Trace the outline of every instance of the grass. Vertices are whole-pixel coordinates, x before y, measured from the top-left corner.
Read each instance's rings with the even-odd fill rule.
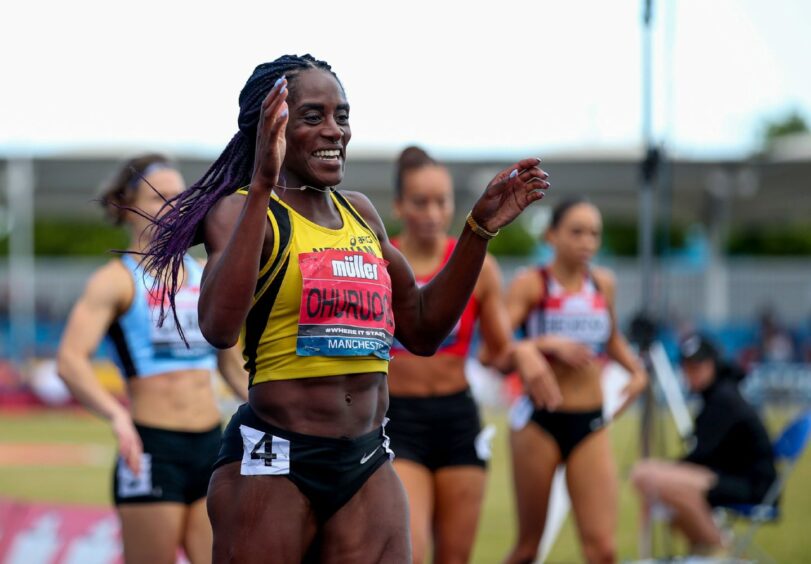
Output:
[[[105,454],[100,460],[85,466],[0,466],[0,496],[20,499],[98,505],[111,504],[111,470],[114,457],[114,443],[108,427],[101,421],[80,411],[68,410],[46,410],[17,414],[0,414],[0,443],[49,443],[98,445]],[[493,458],[484,509],[474,552],[474,563],[491,564],[501,561],[514,539],[515,523],[508,453],[506,426],[503,412],[485,413],[487,419],[497,425],[499,431],[493,446]],[[806,454],[795,469],[782,500],[782,518],[779,523],[762,527],[754,540],[778,562],[811,562],[811,537],[808,533],[808,521],[811,516],[811,455]],[[627,481],[623,479],[621,487],[618,545],[621,560],[635,559],[637,553],[637,501]],[[625,479],[637,457],[639,427],[634,413],[630,413],[610,428],[619,474]],[[569,517],[547,562],[572,563],[582,561],[573,521]],[[786,417],[776,414],[768,417],[770,430],[780,429]],[[677,451],[676,441],[670,439],[671,451]]]

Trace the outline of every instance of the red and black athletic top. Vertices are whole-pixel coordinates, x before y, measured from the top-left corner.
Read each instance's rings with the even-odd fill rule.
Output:
[[[443,354],[465,358],[468,354],[476,323],[479,313],[479,303],[475,296],[471,296],[460,318],[449,335],[443,342],[437,351],[436,355]],[[442,261],[435,271],[426,276],[416,276],[417,285],[421,287],[433,279],[448,261],[458,240],[449,236]],[[400,354],[409,353],[396,339],[391,349]],[[400,248],[400,242],[398,238],[392,238],[391,241],[395,248]]]
[[[567,291],[554,277],[548,268],[542,266],[539,271],[544,287],[543,295],[527,317],[524,327],[527,337],[536,337],[542,335],[559,335],[587,345],[596,353],[604,353],[606,344],[611,335],[612,324],[608,305],[592,274],[588,273],[584,278],[582,286],[578,291]]]

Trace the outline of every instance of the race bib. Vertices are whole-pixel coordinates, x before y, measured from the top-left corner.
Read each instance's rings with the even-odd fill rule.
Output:
[[[175,299],[177,315],[188,345],[181,339],[174,317],[171,313],[167,316],[162,326],[158,326],[160,307],[159,300],[148,294],[148,302],[153,322],[150,328],[150,339],[155,352],[155,358],[167,358],[182,359],[195,358],[210,354],[211,348],[205,339],[199,327],[197,305],[199,294],[199,288],[184,288],[177,294]]]
[[[329,249],[323,251],[299,254],[299,264],[303,282],[297,341],[297,355],[302,356],[374,356],[389,361],[395,326],[392,310],[392,297],[391,282],[387,269],[387,261],[365,252]]]

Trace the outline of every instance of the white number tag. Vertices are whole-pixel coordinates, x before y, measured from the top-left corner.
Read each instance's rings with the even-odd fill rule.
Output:
[[[241,475],[289,475],[290,459],[290,442],[286,440],[244,425],[240,425],[240,430],[243,441],[243,457],[241,465]]]
[[[124,498],[131,497],[153,495],[151,464],[151,454],[147,453],[143,453],[141,459],[140,472],[136,476],[122,458],[119,457],[117,467],[118,489],[118,496]]]

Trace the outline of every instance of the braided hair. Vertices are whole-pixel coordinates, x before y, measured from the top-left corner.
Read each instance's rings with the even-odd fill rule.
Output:
[[[183,337],[175,309],[175,296],[179,287],[179,277],[187,249],[202,241],[201,227],[206,214],[217,202],[237,189],[250,183],[253,170],[257,132],[262,103],[277,80],[285,75],[291,95],[295,87],[296,77],[301,71],[309,69],[320,69],[331,73],[341,87],[341,82],[327,63],[306,54],[302,56],[294,55],[285,55],[271,62],[258,65],[240,92],[239,101],[238,131],[204,175],[186,190],[165,204],[168,208],[164,214],[154,220],[154,236],[143,258],[144,269],[155,274],[155,282],[152,290],[164,305],[167,298],[179,331]],[[159,323],[163,323],[167,314],[162,304]]]

